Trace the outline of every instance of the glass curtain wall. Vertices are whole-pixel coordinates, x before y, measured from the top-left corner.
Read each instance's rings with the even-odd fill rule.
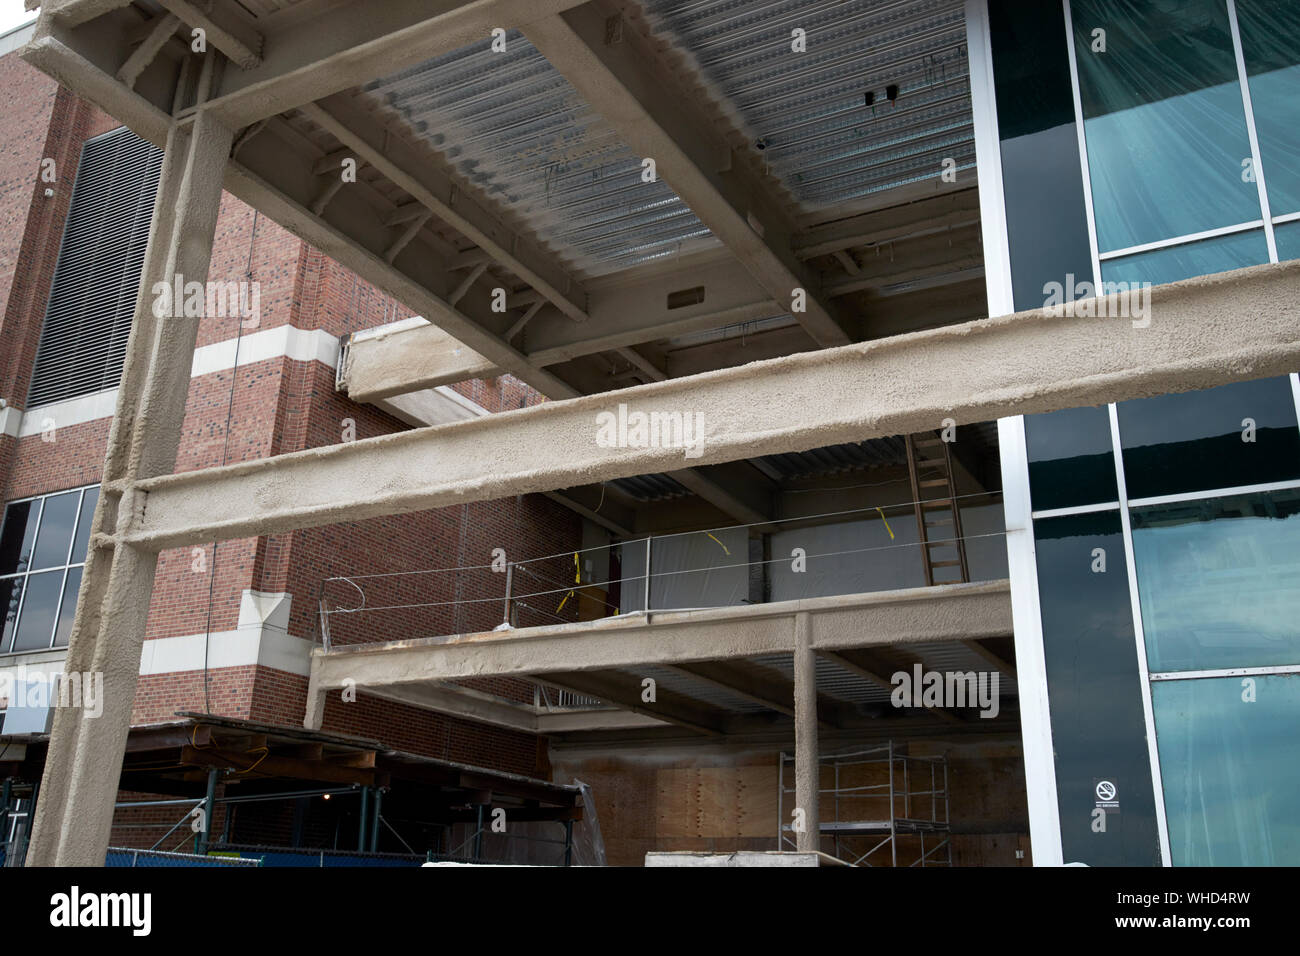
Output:
[[[1024,418],[1063,851],[1066,862],[1139,865],[1159,864],[1157,817],[1163,812],[1168,857],[1174,865],[1300,865],[1300,762],[1296,761],[1300,706],[1300,382],[1296,375]]]
[[[1065,0],[1078,119],[1082,124],[1097,257],[1102,282],[1164,282],[1300,256],[1300,5],[1290,0],[1183,0],[1176,4],[1114,0]]]

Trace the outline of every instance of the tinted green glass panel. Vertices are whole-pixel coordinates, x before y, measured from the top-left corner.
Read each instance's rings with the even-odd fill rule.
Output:
[[[61,570],[28,575],[25,596],[19,618],[13,646],[14,651],[42,649],[50,647],[64,575]]]
[[[1183,0],[1177,3],[1139,4],[1126,0],[1075,0],[1071,7],[1099,249],[1105,252],[1261,219],[1256,183],[1242,180],[1243,160],[1251,157],[1242,96],[1224,0]],[[1104,30],[1105,50],[1098,50],[1095,30]]]
[[[1300,491],[1290,490],[1138,508],[1132,511],[1133,543],[1149,668],[1154,672],[1300,664]]]
[[[1296,729],[1300,724],[1300,675],[1270,675],[1253,677],[1253,695],[1241,677],[1152,682],[1152,695],[1172,863],[1186,866],[1260,866],[1300,864],[1300,762],[1296,758]]]
[[[1300,220],[1275,226],[1275,241],[1277,248],[1279,262],[1295,259],[1300,259]]]
[[[1148,283],[1158,285],[1202,275],[1207,275],[1269,262],[1267,244],[1262,228],[1150,251],[1101,262],[1104,282]]]
[[[1128,497],[1132,499],[1288,480],[1300,477],[1300,436],[1290,382],[1286,377],[1234,383],[1209,390],[1166,395],[1117,404]],[[1249,419],[1254,422],[1252,442],[1250,428],[1242,423]]]
[[[1236,6],[1265,180],[1272,216],[1300,212],[1300,49],[1300,5],[1293,0],[1237,0]]]
[[[1116,501],[1118,494],[1108,410],[1104,407],[1086,407],[1024,417],[1032,508],[1037,511],[1087,504]]]
[[[3,524],[0,528],[0,575],[26,570],[29,566],[39,514],[40,499],[9,504],[5,510]]]
[[[67,564],[68,550],[72,538],[80,496],[77,491],[48,497],[44,501],[39,529],[31,567],[37,569],[63,566]]]
[[[1154,866],[1161,863],[1139,672],[1119,513],[1108,512],[1037,520],[1034,525],[1048,691],[1064,860],[1092,865]],[[1117,790],[1118,812],[1105,814],[1105,833],[1093,832],[1099,782],[1107,781]],[[1105,571],[1095,571],[1098,548],[1105,552]]]

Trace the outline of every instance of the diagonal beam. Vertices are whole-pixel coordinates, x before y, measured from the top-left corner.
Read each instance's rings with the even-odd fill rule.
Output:
[[[247,70],[260,65],[264,39],[248,18],[233,4],[220,0],[199,3],[192,0],[158,0],[164,10],[180,18],[188,27],[201,29],[205,32],[207,41],[242,69]]]
[[[150,480],[143,484],[149,507],[123,527],[128,540],[154,548],[186,546],[557,488],[932,429],[946,417],[962,424],[1220,385],[1239,380],[1289,374],[1300,362],[1300,325],[1294,313],[1294,292],[1300,272],[1300,261],[1252,267],[1151,289],[1146,328],[1116,316],[1139,301],[1139,292],[1089,303],[1104,315],[1055,316],[1036,310],[630,388],[611,396],[585,396],[463,422]],[[646,414],[703,416],[706,439],[698,457],[688,460],[680,447],[603,447],[597,443],[598,415],[616,413],[618,402]]]
[[[253,69],[226,72],[211,105],[230,125],[241,127],[418,64],[471,44],[489,42],[492,29],[517,27],[531,18],[549,16],[576,5],[581,0],[388,0],[384,2],[334,4],[321,8],[316,4],[302,4],[260,19],[265,22],[265,49],[261,64]]]
[[[181,21],[173,14],[165,13],[149,23],[147,33],[139,45],[117,72],[116,78],[128,87],[133,87],[140,74],[149,66],[163,46],[174,34]]]
[[[386,135],[379,122],[350,98],[336,95],[321,103],[304,105],[302,112],[444,222],[456,228],[497,262],[530,284],[572,320],[586,321],[586,292],[551,255],[511,228],[477,196],[463,192],[447,173],[439,170],[401,137]]]
[[[610,44],[606,31],[607,18],[620,15],[618,8],[590,2],[579,9],[522,25],[525,35],[569,81],[581,96],[617,130],[622,140],[642,156],[655,159],[658,173],[706,226],[729,249],[776,302],[789,305],[797,287],[806,291],[806,309],[795,316],[821,346],[843,345],[850,341],[832,306],[820,301],[817,282],[791,251],[792,227],[755,178],[733,161],[730,147],[716,132],[712,123],[689,106],[672,76],[656,64],[656,54],[636,29],[621,30],[622,43]]]
[[[707,735],[722,735],[727,714],[718,709],[701,703],[687,696],[662,687],[655,688],[655,701],[647,702],[642,699],[643,688],[640,677],[618,672],[595,673],[587,672],[559,672],[539,675],[537,679],[562,689],[584,696],[594,697],[633,712],[683,726]]]

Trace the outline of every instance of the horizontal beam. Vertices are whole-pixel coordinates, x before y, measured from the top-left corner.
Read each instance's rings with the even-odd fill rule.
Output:
[[[814,646],[820,650],[919,642],[953,641],[1011,634],[1011,613],[1008,581],[995,581],[712,609],[622,616],[595,621],[501,632],[344,647],[315,651],[312,660],[312,694],[341,689],[351,680],[359,690],[488,676],[529,676],[549,683],[549,674],[594,671],[723,660],[793,652],[795,615],[806,610],[811,618]]]
[[[476,378],[492,378],[502,373],[499,367],[432,324],[414,325],[382,335],[353,335],[346,344],[339,378],[343,389],[353,401],[371,403],[387,398]]]
[[[1039,310],[809,353],[630,388],[613,396],[595,395],[544,404],[469,421],[148,480],[146,507],[123,528],[129,541],[155,550],[570,487],[599,481],[935,429],[948,417],[960,424],[1215,386],[1238,380],[1286,374],[1300,367],[1300,322],[1294,306],[1300,262],[1264,265],[1152,289],[1145,328],[1117,315],[1136,306],[1125,294],[1086,302],[1107,316],[1054,316]],[[704,444],[694,447],[602,447],[599,435],[614,441],[619,404],[630,412],[697,417]]]

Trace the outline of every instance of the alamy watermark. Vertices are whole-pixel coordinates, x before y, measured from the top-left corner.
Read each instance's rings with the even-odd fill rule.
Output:
[[[24,664],[11,671],[0,672],[0,706],[6,708],[21,708],[42,709],[51,707],[83,709],[83,718],[97,718],[103,714],[104,678],[103,672],[48,672],[28,669]]]
[[[703,413],[697,411],[675,412],[651,412],[629,411],[628,404],[620,403],[616,411],[603,411],[596,415],[596,444],[602,448],[666,448],[683,449],[686,458],[693,459],[702,456],[705,439],[705,426]]]
[[[241,326],[246,329],[257,328],[260,324],[260,281],[203,282],[187,281],[178,272],[171,282],[161,281],[154,283],[151,290],[154,297],[152,308],[153,315],[158,318],[192,318],[238,316],[241,320]]]
[[[1044,312],[1053,317],[1118,317],[1131,319],[1133,328],[1148,328],[1151,321],[1151,283],[1103,281],[1099,286],[1088,280],[1076,283],[1074,273],[1067,273],[1064,283],[1054,281],[1043,284]]]
[[[918,707],[951,709],[979,707],[981,718],[995,718],[999,712],[999,672],[953,672],[925,671],[920,663],[915,663],[911,671],[897,671],[891,677],[892,690],[890,699],[895,708]]]

